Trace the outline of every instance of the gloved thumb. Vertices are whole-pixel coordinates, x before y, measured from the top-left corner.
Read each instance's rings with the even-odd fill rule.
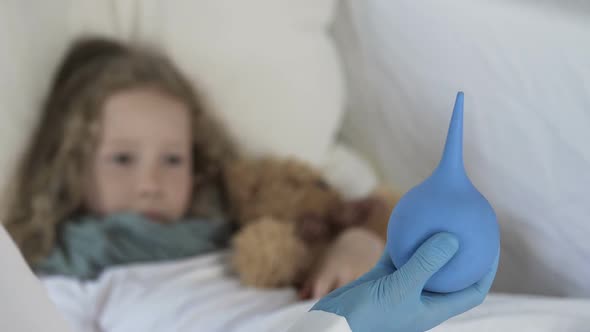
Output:
[[[448,263],[457,251],[459,247],[458,239],[450,233],[442,232],[434,235],[427,240],[419,247],[406,264],[399,269],[399,275],[408,279],[403,281],[407,286],[409,291],[415,291],[421,293],[425,285],[431,277],[447,263]]]

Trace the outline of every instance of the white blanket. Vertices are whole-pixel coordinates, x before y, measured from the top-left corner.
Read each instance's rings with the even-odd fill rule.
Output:
[[[257,290],[241,286],[228,268],[226,251],[180,261],[115,268],[107,272],[97,281],[85,283],[60,277],[46,278],[42,280],[52,299],[77,331],[84,332],[177,332],[212,331],[235,332],[258,331],[284,331],[313,305],[313,301],[297,302],[294,289]],[[563,331],[588,331],[590,327],[590,300],[560,299],[506,295],[492,295],[479,307],[447,322],[432,330],[437,332],[486,331]]]

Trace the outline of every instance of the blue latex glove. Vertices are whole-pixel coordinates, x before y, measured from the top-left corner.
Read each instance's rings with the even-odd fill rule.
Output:
[[[449,233],[438,233],[424,242],[405,265],[397,271],[386,252],[375,267],[360,278],[347,285],[335,290],[315,304],[311,310],[319,310],[336,314],[345,317],[353,332],[386,331],[421,332],[431,329],[452,317],[462,313],[482,303],[488,293],[496,274],[499,254],[487,275],[478,282],[466,289],[452,293],[431,293],[422,290],[429,279],[453,257],[459,246],[457,238]]]

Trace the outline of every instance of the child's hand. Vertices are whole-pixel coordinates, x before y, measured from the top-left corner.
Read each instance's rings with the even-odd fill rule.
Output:
[[[326,295],[333,290],[342,286],[358,278],[368,271],[377,263],[383,252],[384,248],[384,244],[382,240],[374,234],[364,229],[356,228],[352,228],[343,232],[329,248],[311,276],[303,286],[299,295],[303,299],[315,298],[320,298]]]

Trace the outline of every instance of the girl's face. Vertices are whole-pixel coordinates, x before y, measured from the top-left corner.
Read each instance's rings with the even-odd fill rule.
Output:
[[[119,212],[135,212],[158,222],[167,222],[176,220],[184,215],[189,207],[193,182],[192,167],[192,149],[190,112],[185,104],[154,89],[143,88],[118,93],[107,99],[102,110],[101,133],[96,151],[88,172],[85,194],[86,207],[92,212],[103,216]]]

